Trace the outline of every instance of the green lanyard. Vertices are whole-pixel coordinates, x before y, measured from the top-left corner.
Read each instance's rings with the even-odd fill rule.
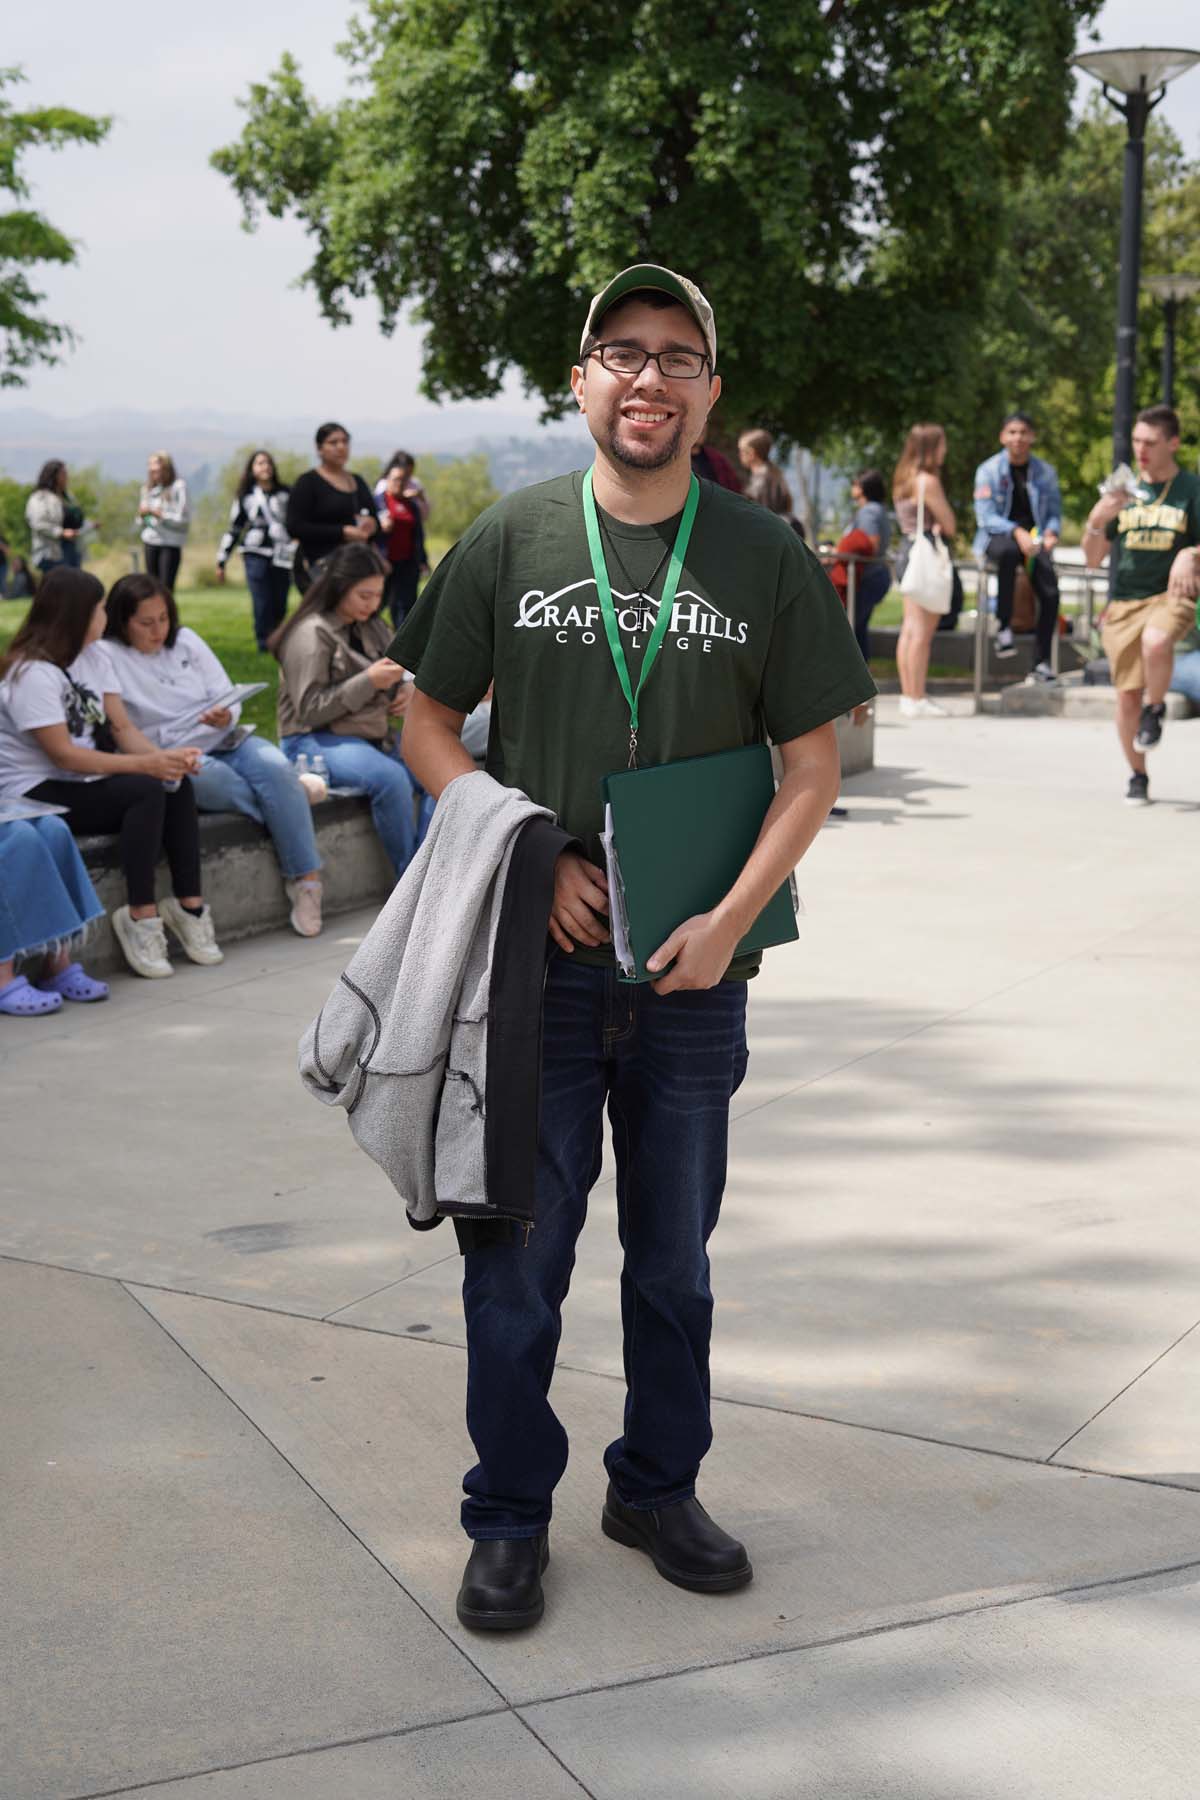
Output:
[[[588,468],[583,481],[583,506],[588,543],[597,591],[612,659],[626,700],[630,708],[630,744],[629,767],[636,768],[640,696],[661,647],[671,620],[677,590],[699,502],[699,483],[694,473],[690,478],[689,491],[674,543],[654,629],[646,646],[636,691],[632,688],[616,615],[604,554],[593,490],[592,468]]]

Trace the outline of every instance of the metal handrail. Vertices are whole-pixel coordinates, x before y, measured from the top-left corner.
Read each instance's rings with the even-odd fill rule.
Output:
[[[986,556],[952,561],[956,572],[968,571],[974,575],[976,582],[976,614],[974,648],[973,685],[974,713],[982,712],[982,694],[987,665],[988,624],[987,581],[996,568]],[[1104,567],[1090,568],[1085,564],[1057,559],[1052,556],[1050,560],[1056,574],[1063,573],[1084,583],[1084,615],[1086,640],[1090,641],[1095,625],[1094,587],[1098,581],[1104,585],[1104,598],[1107,603],[1108,570]],[[860,564],[888,566],[895,577],[895,554],[869,555],[853,552],[841,552],[833,559],[847,564],[847,615],[853,625],[857,585],[857,571]],[[1056,631],[1052,644],[1051,666],[1057,676],[1059,670],[1059,635]]]

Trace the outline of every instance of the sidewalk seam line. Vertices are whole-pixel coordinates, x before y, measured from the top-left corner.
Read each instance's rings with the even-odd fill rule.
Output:
[[[1129,1391],[1200,1326],[1200,1321],[1195,1321],[1102,1405],[1045,1458],[1048,1464],[1090,1425]]]
[[[407,1737],[422,1732],[469,1723],[478,1718],[500,1717],[514,1710],[507,1703],[503,1706],[441,1720],[434,1720],[381,1732],[304,1746],[288,1751],[238,1762],[207,1766],[178,1774],[69,1796],[69,1800],[107,1800],[111,1797],[206,1778],[213,1775],[292,1761],[336,1750]]]
[[[407,1587],[370,1546],[270,1437],[265,1429],[224,1389],[216,1378],[123,1282],[122,1285],[129,1297],[180,1352],[243,1418],[270,1449],[291,1471],[319,1503],[433,1627],[455,1653],[459,1655],[497,1697],[506,1709],[512,1710],[511,1703],[498,1686],[479,1666],[465,1648],[456,1641],[449,1631]]]
[[[448,1261],[454,1260],[458,1252],[449,1252],[445,1256],[430,1264],[417,1269],[410,1270],[407,1274],[383,1284],[379,1287],[321,1316],[319,1322],[329,1323],[335,1320],[339,1313],[346,1311],[398,1286],[420,1274],[424,1274]]]
[[[1017,1463],[1026,1467],[1076,1472],[1108,1480],[1131,1482],[1183,1494],[1200,1492],[1197,1488],[1151,1476],[1088,1465],[1051,1462],[1049,1458],[924,1434],[895,1427],[779,1406],[768,1402],[712,1392],[711,1399],[723,1405],[763,1411],[785,1418],[794,1418]],[[258,1302],[176,1288],[124,1276],[45,1262],[0,1250],[0,1261],[114,1283],[128,1290],[137,1287],[188,1299],[235,1307],[312,1325],[330,1323],[334,1328],[384,1337],[399,1343],[444,1349],[463,1357],[466,1346],[431,1337],[415,1337],[382,1327],[289,1311]],[[555,1369],[602,1381],[621,1382],[624,1376],[559,1361]],[[1195,1326],[1181,1334],[1185,1338]]]
[[[1200,1571],[1200,1558],[1022,1595],[1016,1595],[959,1608],[949,1608],[917,1618],[902,1619],[792,1645],[754,1649],[735,1657],[696,1663],[643,1676],[561,1692],[515,1703],[514,1710],[544,1706],[673,1680],[680,1677],[733,1668],[740,1665],[841,1646],[1001,1610],[1007,1610],[1082,1593],[1121,1587],[1193,1570]]]

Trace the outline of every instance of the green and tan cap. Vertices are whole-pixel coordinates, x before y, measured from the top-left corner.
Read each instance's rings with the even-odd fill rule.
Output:
[[[641,264],[629,267],[618,274],[592,299],[581,339],[581,349],[603,315],[620,300],[634,291],[649,289],[665,293],[687,310],[695,320],[704,337],[713,371],[716,365],[717,337],[712,306],[697,286],[687,278],[659,265]]]

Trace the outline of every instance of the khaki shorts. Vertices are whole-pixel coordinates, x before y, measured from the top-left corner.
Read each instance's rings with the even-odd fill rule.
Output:
[[[1159,629],[1175,643],[1196,625],[1197,602],[1162,594],[1145,599],[1118,600],[1109,603],[1101,637],[1104,650],[1109,662],[1113,687],[1123,690],[1136,690],[1145,686],[1141,649],[1142,634],[1149,625]]]

